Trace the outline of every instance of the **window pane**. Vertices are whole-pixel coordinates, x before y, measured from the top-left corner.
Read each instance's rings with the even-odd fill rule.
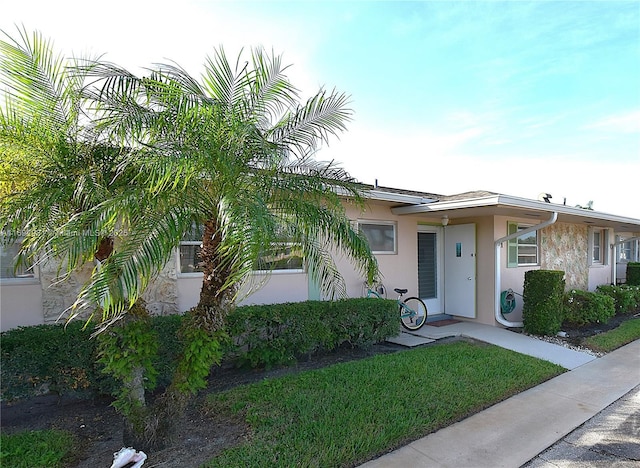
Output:
[[[519,265],[532,264],[537,264],[537,260],[536,256],[529,256],[519,255],[518,258],[518,263]]]
[[[303,270],[303,256],[300,247],[293,244],[283,244],[278,246],[274,246],[272,250],[261,255],[258,259],[253,269],[260,271],[269,270]]]
[[[395,253],[395,224],[389,224],[359,223],[359,228],[368,240],[372,251],[375,252],[388,252]]]
[[[517,238],[518,256],[518,265],[527,265],[538,264],[538,248],[537,231],[533,231]],[[523,230],[527,228],[527,226],[522,226],[518,225],[518,230]]]
[[[536,231],[534,231],[527,234],[518,237],[518,242],[519,244],[532,245],[537,245],[537,236]]]
[[[202,241],[204,233],[204,226],[200,225],[193,224],[191,230],[185,234],[182,240],[185,241]]]
[[[181,273],[187,273],[202,272],[202,268],[199,264],[201,260],[200,259],[200,245],[186,245],[182,244],[180,247],[180,269]]]
[[[33,278],[34,276],[33,267],[22,265],[16,269],[14,269],[15,263],[15,259],[21,247],[20,243],[17,242],[9,245],[0,245],[0,278]]]
[[[594,231],[593,234],[593,261],[596,262],[600,262],[601,258],[600,254],[601,246],[601,232],[599,231]]]

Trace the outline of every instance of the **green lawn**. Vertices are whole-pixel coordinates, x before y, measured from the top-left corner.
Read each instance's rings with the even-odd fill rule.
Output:
[[[64,466],[63,460],[72,453],[74,445],[73,437],[66,432],[54,430],[24,432],[10,435],[0,434],[0,466],[10,468],[56,468]]]
[[[225,452],[210,462],[210,467],[247,466],[349,466],[368,460],[381,453],[412,441],[563,372],[562,368],[553,364],[490,345],[456,342],[374,357],[236,388],[223,393],[210,395],[208,403],[213,411],[231,411],[243,415],[252,429],[251,442]]]
[[[622,323],[620,326],[614,329],[588,338],[582,344],[594,350],[604,352],[609,352],[633,341],[640,338],[640,319],[633,319]]]

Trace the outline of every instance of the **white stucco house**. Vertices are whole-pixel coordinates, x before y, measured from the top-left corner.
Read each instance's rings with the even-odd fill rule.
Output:
[[[590,210],[489,192],[470,192],[449,196],[372,186],[362,212],[347,203],[347,214],[367,235],[379,263],[389,298],[393,296],[393,288],[407,288],[410,295],[419,296],[427,305],[430,316],[444,315],[496,326],[518,326],[521,316],[524,273],[531,269],[552,269],[566,271],[566,287],[593,291],[598,285],[624,282],[627,261],[640,261],[640,220]],[[14,272],[11,262],[15,251],[6,246],[0,253],[0,324],[3,331],[14,327],[55,322],[62,311],[72,304],[81,279],[74,279],[61,283],[55,281],[55,265],[45,265],[34,271]],[[185,239],[169,263],[146,292],[145,299],[154,313],[167,314],[186,311],[197,303],[203,275],[192,266],[200,241]],[[242,304],[291,302],[322,299],[300,259],[293,259],[267,276],[262,272],[256,272],[252,283],[263,286],[244,297]],[[345,259],[335,258],[351,297],[363,296],[363,280]],[[500,293],[509,289],[516,293],[516,308],[506,316],[500,313]]]

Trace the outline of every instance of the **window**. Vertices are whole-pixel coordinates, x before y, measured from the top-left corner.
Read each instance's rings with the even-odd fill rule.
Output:
[[[0,277],[3,281],[7,280],[11,281],[16,280],[32,279],[37,278],[35,266],[29,265],[19,264],[16,269],[16,260],[22,244],[18,241],[8,245],[4,245],[0,244]]]
[[[395,222],[389,221],[358,221],[358,228],[360,232],[364,234],[368,241],[371,249],[374,254],[397,254],[397,227]]]
[[[624,263],[636,261],[637,240],[630,240],[617,245],[617,254],[618,262]],[[624,242],[624,238],[620,238],[619,240]]]
[[[253,267],[255,271],[273,271],[304,272],[304,261],[302,251],[298,244],[291,242],[281,242],[273,244],[271,248],[264,251],[255,262]],[[194,226],[190,232],[182,239],[179,246],[178,269],[180,276],[200,276],[203,270],[200,264],[201,260],[200,255],[202,244],[203,228]]]
[[[595,264],[602,264],[602,241],[603,237],[602,230],[594,230],[593,234],[592,243],[592,262]]]
[[[508,267],[527,266],[539,264],[538,255],[538,240],[537,231],[533,231],[508,241]],[[508,225],[508,234],[512,234],[526,229],[530,226],[510,222]]]
[[[254,265],[254,271],[304,271],[304,262],[302,250],[298,244],[291,242],[283,242],[274,244],[258,258]]]
[[[179,254],[178,259],[179,273],[183,276],[198,276],[202,273],[202,269],[200,265],[200,252],[202,243],[203,231],[202,227],[196,226],[194,225],[189,233],[187,233],[181,241],[179,247]]]
[[[589,257],[589,265],[606,265],[608,261],[607,249],[605,248],[608,244],[608,230],[599,228],[589,228],[589,248],[590,252]]]

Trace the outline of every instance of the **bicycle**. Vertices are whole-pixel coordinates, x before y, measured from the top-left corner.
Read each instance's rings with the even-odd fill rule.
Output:
[[[414,331],[419,329],[426,323],[428,312],[425,303],[420,299],[416,297],[412,297],[402,300],[402,296],[408,292],[408,289],[394,288],[394,290],[398,295],[397,301],[399,308],[401,322],[402,326],[408,330]],[[365,287],[367,292],[366,297],[369,298],[373,297],[381,299],[386,295],[386,289],[383,285],[378,284],[373,287],[365,283]]]

